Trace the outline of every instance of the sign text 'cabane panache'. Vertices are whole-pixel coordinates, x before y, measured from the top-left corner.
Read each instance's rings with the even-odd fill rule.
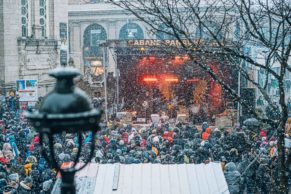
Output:
[[[178,40],[164,40],[147,39],[143,39],[139,40],[128,40],[127,43],[128,46],[164,46],[181,47],[183,42],[184,46],[201,45],[205,45],[205,41],[201,39],[193,40],[189,40],[187,39],[181,40],[181,42]],[[214,43],[216,42],[212,42],[211,44],[212,46],[216,46],[218,45]]]

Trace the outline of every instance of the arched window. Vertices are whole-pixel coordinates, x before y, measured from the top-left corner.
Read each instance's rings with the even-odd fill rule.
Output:
[[[22,33],[22,37],[27,37],[28,35],[28,18],[29,20],[28,15],[29,15],[28,12],[28,0],[21,0],[21,25]]]
[[[160,40],[173,39],[175,39],[174,36],[170,35],[172,34],[172,29],[168,27],[164,24],[161,24],[158,29],[159,29],[156,33],[156,38]],[[171,34],[169,34],[165,32],[169,32]]]
[[[103,53],[102,49],[99,45],[108,38],[105,30],[101,25],[97,24],[93,24],[89,26],[88,26],[85,31],[83,36],[84,46],[84,51],[83,55],[85,59],[87,58],[91,58],[93,59],[102,57]]]
[[[144,34],[142,29],[138,24],[134,23],[128,23],[124,25],[121,29],[119,35],[119,39],[123,40],[130,39],[144,39]]]

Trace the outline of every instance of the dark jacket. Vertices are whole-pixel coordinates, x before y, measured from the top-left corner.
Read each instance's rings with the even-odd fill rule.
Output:
[[[23,183],[21,182],[18,189],[18,193],[25,194],[34,194],[30,188]]]
[[[237,172],[236,166],[233,162],[229,162],[231,163],[226,164],[225,169],[225,173],[224,171],[226,182],[227,182],[230,194],[236,194],[240,193],[241,175],[238,171]]]

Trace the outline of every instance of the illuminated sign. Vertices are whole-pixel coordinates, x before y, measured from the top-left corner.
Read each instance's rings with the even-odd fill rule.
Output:
[[[184,46],[201,45],[206,45],[207,42],[207,44],[207,45],[216,46],[218,46],[217,42],[214,41],[208,42],[205,41],[201,39],[193,40],[184,39],[180,41],[178,40],[166,40],[148,39],[142,39],[140,40],[128,40],[127,43],[128,46],[169,46],[178,47],[182,46],[182,42]]]

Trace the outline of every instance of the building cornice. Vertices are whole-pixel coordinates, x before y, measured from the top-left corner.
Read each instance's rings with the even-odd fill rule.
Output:
[[[129,14],[129,13],[123,10],[90,10],[92,11],[86,10],[79,11],[75,10],[74,11],[70,10],[72,11],[68,11],[68,15],[69,17],[80,16],[93,16],[108,15],[112,16],[113,15],[120,15]]]

